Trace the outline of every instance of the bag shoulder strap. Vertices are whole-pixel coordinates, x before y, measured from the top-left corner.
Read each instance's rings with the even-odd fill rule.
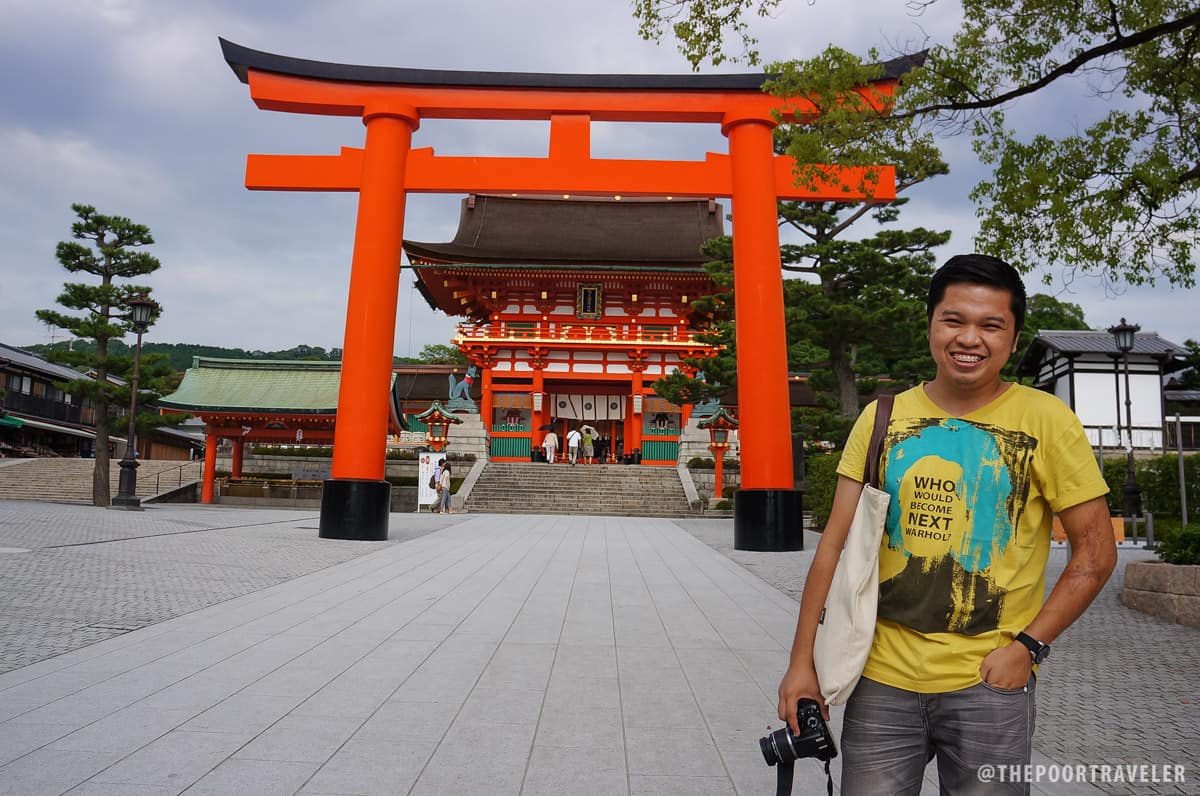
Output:
[[[877,399],[873,429],[868,449],[863,481],[876,488],[880,487],[880,467],[883,442],[890,420],[894,399],[894,395],[880,395]]]

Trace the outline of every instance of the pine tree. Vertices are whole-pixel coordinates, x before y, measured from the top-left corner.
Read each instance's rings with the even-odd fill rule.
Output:
[[[148,228],[124,217],[101,215],[90,205],[72,204],[78,219],[71,227],[74,240],[87,242],[60,241],[56,248],[56,259],[69,272],[90,274],[99,278],[99,284],[67,282],[56,301],[63,307],[83,314],[75,315],[49,309],[36,310],[36,316],[41,322],[67,330],[74,337],[94,342],[94,350],[56,352],[49,358],[92,374],[92,378],[82,377],[60,385],[68,393],[91,402],[95,408],[95,467],[93,479],[93,505],[110,506],[109,462],[110,410],[129,404],[130,387],[112,382],[112,377],[125,378],[132,372],[132,357],[110,357],[108,341],[125,336],[132,328],[128,302],[132,299],[149,296],[149,287],[117,282],[147,275],[161,268],[158,259],[138,249],[155,243]],[[152,360],[144,363],[148,386],[161,368]],[[152,324],[158,315],[157,309],[151,319]]]
[[[801,243],[781,245],[782,269],[800,277],[783,280],[789,371],[807,371],[819,406],[796,411],[792,426],[809,440],[840,445],[861,408],[860,395],[872,393],[881,374],[906,383],[931,374],[925,339],[925,297],[936,260],[932,250],[948,241],[951,234],[919,228],[904,230],[893,228],[908,198],[901,196],[887,203],[789,202],[779,203],[779,224],[798,233]],[[705,267],[723,291],[692,305],[715,314],[714,341],[725,347],[715,359],[687,364],[722,376],[725,391],[734,385],[736,374],[732,282],[733,262],[730,238],[709,242],[705,252],[717,259]],[[893,136],[875,143],[886,148],[896,168],[898,194],[949,170],[927,136],[912,128],[897,128]],[[704,391],[681,373],[655,383],[656,392],[676,403]],[[794,152],[812,145],[824,132],[795,129],[778,136],[778,148]]]

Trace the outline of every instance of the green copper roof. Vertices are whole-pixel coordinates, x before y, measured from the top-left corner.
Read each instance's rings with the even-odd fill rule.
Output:
[[[724,406],[719,406],[717,411],[713,412],[708,418],[697,423],[697,427],[701,429],[707,429],[714,426],[718,428],[731,428],[735,429],[739,427],[739,421],[729,413]]]
[[[196,357],[177,391],[159,400],[161,407],[186,411],[265,412],[305,414],[336,414],[341,362],[320,361],[275,361],[227,359]]]
[[[442,405],[440,401],[434,400],[429,409],[415,416],[415,420],[428,423],[432,419],[442,418],[447,420],[452,424],[461,424],[464,422],[452,414]]]

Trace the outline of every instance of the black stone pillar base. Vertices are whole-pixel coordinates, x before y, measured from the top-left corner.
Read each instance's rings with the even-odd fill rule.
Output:
[[[324,480],[319,527],[319,538],[366,541],[384,541],[388,539],[388,523],[390,511],[391,485],[386,481],[347,479]]]
[[[118,494],[112,498],[110,508],[129,510],[142,510],[140,499],[136,494],[136,485],[138,461],[127,456],[118,462],[120,469],[119,477]]]
[[[741,489],[734,494],[734,548],[738,550],[769,552],[799,551],[804,549],[802,518],[802,492],[794,489]]]

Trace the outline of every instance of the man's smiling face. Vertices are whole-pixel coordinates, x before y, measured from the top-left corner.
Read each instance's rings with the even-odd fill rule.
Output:
[[[937,379],[963,397],[984,393],[997,387],[1002,369],[1016,348],[1018,333],[1011,307],[1011,294],[1006,290],[974,283],[957,283],[947,287],[941,301],[935,306],[929,325],[930,350],[937,366]]]

